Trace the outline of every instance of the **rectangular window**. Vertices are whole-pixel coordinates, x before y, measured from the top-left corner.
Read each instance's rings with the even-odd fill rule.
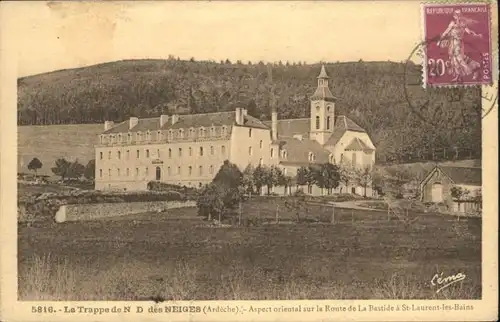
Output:
[[[121,151],[117,151],[117,157],[120,161],[121,157]]]
[[[130,176],[130,172],[128,167],[126,170],[126,176]]]
[[[213,168],[212,164],[209,168],[209,173],[212,174],[213,174]]]
[[[167,169],[167,175],[170,176],[171,174],[171,169],[169,166]]]
[[[224,144],[221,148],[221,151],[222,155],[225,155],[225,148]]]
[[[140,152],[138,149],[136,152],[136,157],[138,160],[140,156]]]
[[[102,169],[99,169],[99,175],[102,179]]]
[[[211,145],[210,150],[211,155],[214,155],[214,147],[212,146]]]
[[[149,173],[148,172],[148,167],[146,167],[145,170],[145,174],[147,177]]]
[[[149,149],[146,149],[146,158],[149,158]]]
[[[119,178],[120,174],[120,170],[121,169],[117,168],[117,175]]]
[[[110,178],[112,174],[111,173],[111,169],[108,169],[108,175]]]
[[[200,147],[199,151],[199,155],[202,156],[203,156],[203,147]]]
[[[201,166],[199,166],[199,174],[200,176],[203,175],[203,167]]]
[[[251,157],[252,153],[252,147],[249,147],[248,149],[248,153]]]
[[[136,176],[139,176],[139,168],[136,168]]]
[[[160,151],[161,150],[157,149],[157,158],[160,158]]]
[[[181,169],[180,165],[177,169],[178,176],[179,175],[181,175]]]
[[[189,147],[189,156],[192,156],[192,149],[193,148]]]
[[[130,159],[130,152],[128,149],[126,152],[126,156],[127,160]]]
[[[102,161],[103,157],[103,152],[100,152],[100,158]]]
[[[182,157],[182,148],[179,148],[178,151],[179,157]]]
[[[169,147],[168,152],[168,157],[171,158],[172,156],[172,151]]]
[[[108,159],[111,159],[111,151],[108,151]]]

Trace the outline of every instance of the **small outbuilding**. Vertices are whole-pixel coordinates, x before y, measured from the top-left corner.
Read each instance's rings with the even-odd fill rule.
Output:
[[[447,205],[450,210],[461,212],[467,212],[481,210],[482,169],[475,167],[461,167],[441,166],[437,165],[425,176],[420,185],[421,200],[426,203],[441,203]]]

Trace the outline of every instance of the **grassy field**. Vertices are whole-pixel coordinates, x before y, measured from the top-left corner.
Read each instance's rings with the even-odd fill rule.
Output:
[[[86,165],[88,161],[95,158],[94,153],[94,146],[97,142],[97,135],[104,129],[104,125],[98,124],[84,124],[80,125],[62,125],[40,126],[18,126],[18,172],[30,172],[27,168],[28,164],[34,157],[38,157],[44,165],[38,172],[39,174],[52,175],[51,169],[54,165],[55,159],[63,157],[74,162],[75,158],[81,163]]]
[[[249,201],[243,208],[243,218],[263,218],[258,226],[211,228],[197,216],[194,208],[180,209],[170,213],[137,215],[111,220],[57,224],[43,223],[19,227],[18,259],[19,269],[19,300],[140,300],[161,299],[169,300],[294,299],[444,299],[448,298],[477,299],[481,297],[481,222],[477,219],[465,219],[458,221],[449,217],[426,215],[408,225],[394,218],[389,220],[379,212],[339,209],[335,213],[335,225],[330,224],[331,208],[318,206],[300,215],[309,222],[291,223],[296,216],[278,205],[282,224],[273,224],[276,212],[276,199]],[[438,293],[430,283],[434,274],[442,272],[445,276],[461,272],[466,275],[466,279]]]

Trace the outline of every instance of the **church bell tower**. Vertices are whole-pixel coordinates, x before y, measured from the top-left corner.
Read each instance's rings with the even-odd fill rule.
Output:
[[[310,98],[310,138],[315,140],[322,145],[326,143],[332,134],[334,129],[335,115],[335,103],[336,99],[331,92],[328,86],[329,78],[326,72],[324,65],[322,65],[319,76],[317,77],[318,83],[317,89]]]

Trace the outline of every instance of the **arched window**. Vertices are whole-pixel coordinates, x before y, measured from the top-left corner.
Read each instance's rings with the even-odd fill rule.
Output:
[[[327,129],[330,129],[330,116],[328,116],[327,119]]]
[[[167,167],[167,175],[170,176],[171,174],[171,167],[169,167],[171,166]]]
[[[99,169],[99,175],[102,179],[102,169]]]
[[[329,157],[329,162],[333,164],[335,163],[334,155],[332,154],[330,154]]]
[[[130,158],[130,150],[127,150],[126,153],[126,157],[128,161]]]
[[[126,168],[126,176],[130,176],[130,169],[128,168]]]
[[[149,149],[146,149],[146,158],[149,158],[150,154],[149,156]]]
[[[172,151],[170,147],[168,150],[168,157],[171,158],[172,156]]]
[[[192,172],[192,166],[189,166],[188,169],[188,175],[191,176]]]
[[[142,136],[140,132],[137,132],[136,135],[136,139],[137,141],[141,141],[142,140]]]
[[[178,152],[179,157],[182,157],[182,148],[180,148],[179,147]]]
[[[117,168],[117,175],[119,178],[120,174],[120,168]]]
[[[137,150],[136,153],[136,157],[137,159],[140,158],[140,150]]]
[[[180,175],[181,175],[182,172],[181,169],[180,165],[177,169],[177,174]]]
[[[155,178],[157,181],[161,180],[161,169],[160,167],[156,167],[156,173]]]
[[[100,152],[100,158],[102,161],[103,157],[103,152]]]
[[[146,134],[146,140],[149,141],[151,140],[151,134],[149,130],[148,130]]]
[[[111,151],[108,151],[108,159],[111,159]]]
[[[318,116],[316,116],[316,129],[319,129],[320,127],[320,117]]]
[[[168,140],[172,140],[173,138],[173,132],[174,131],[170,130],[168,132]]]
[[[311,162],[315,161],[315,157],[314,153],[310,152],[309,153],[309,161]]]
[[[211,136],[215,136],[215,127],[212,126],[210,130],[210,134]]]
[[[122,134],[120,134],[122,133],[118,134],[118,142],[122,142]]]
[[[221,133],[222,136],[226,136],[227,134],[227,128],[226,126],[222,126]]]
[[[199,135],[200,137],[204,137],[204,128],[200,128],[199,131]]]
[[[263,147],[263,142],[261,139],[259,143],[259,148],[262,149]]]
[[[221,154],[224,155],[225,155],[225,148],[224,144],[221,148]]]
[[[194,130],[195,129],[191,128],[189,130],[189,137],[194,138]]]
[[[148,168],[147,166],[145,169],[145,174],[147,177],[149,173]]]
[[[271,148],[270,153],[270,157],[273,158],[274,158],[274,148]]]
[[[179,137],[180,138],[184,138],[184,130],[183,129],[179,129],[178,133]]]
[[[203,147],[200,147],[199,150],[199,155],[202,156],[203,156]]]
[[[132,134],[130,133],[128,133],[127,138],[128,142],[131,142],[132,140]]]
[[[120,159],[121,159],[121,151],[117,151],[117,158]]]
[[[282,156],[282,158],[285,159],[287,158],[287,151],[286,150],[282,150],[282,154],[281,152]]]
[[[192,148],[190,147],[189,146],[188,151],[189,156],[192,156]]]
[[[160,151],[161,150],[157,149],[157,158],[160,158]]]
[[[161,131],[157,131],[157,139],[158,141],[162,140],[162,135]]]
[[[212,174],[213,174],[213,165],[210,165],[209,168],[209,173]]]
[[[108,177],[111,177],[111,169],[108,169]]]

